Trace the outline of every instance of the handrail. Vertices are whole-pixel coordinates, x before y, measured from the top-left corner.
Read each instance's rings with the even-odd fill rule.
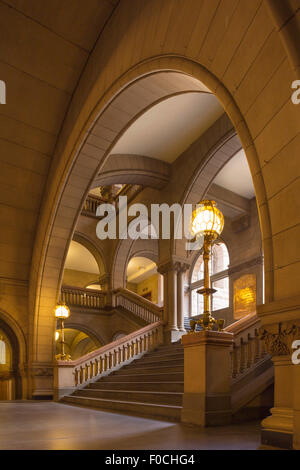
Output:
[[[106,292],[93,289],[80,288],[80,287],[64,285],[61,290],[61,300],[68,305],[74,306],[97,309],[104,308],[105,304],[106,296]]]
[[[224,331],[231,333],[233,333],[234,344],[231,353],[231,376],[234,383],[242,379],[245,375],[253,370],[262,360],[269,359],[269,355],[267,354],[264,342],[262,341],[259,333],[259,329],[261,325],[261,321],[255,312],[250,313],[250,314],[225,328]]]
[[[56,369],[58,389],[66,388],[66,385],[74,389],[90,382],[119,368],[155,348],[163,342],[162,322],[158,322],[146,326],[134,332],[73,361],[56,361]],[[61,370],[61,376],[58,375]]]
[[[233,333],[234,335],[238,335],[240,334],[247,329],[260,324],[260,320],[255,311],[242,318],[226,327],[224,331]]]
[[[143,319],[144,320],[149,323],[153,323],[158,321],[162,319],[163,313],[163,308],[158,306],[152,302],[127,289],[123,288],[120,288],[115,291],[116,306],[122,307]]]

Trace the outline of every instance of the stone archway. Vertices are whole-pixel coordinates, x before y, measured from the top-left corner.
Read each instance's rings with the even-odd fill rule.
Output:
[[[280,104],[274,109],[273,116],[278,112],[278,119],[261,130],[251,116],[244,117],[249,109],[249,99],[244,99],[243,88],[237,89],[235,63],[229,59],[236,51],[236,46],[232,46],[232,51],[227,51],[229,66],[225,65],[223,53],[214,63],[206,57],[210,54],[215,58],[216,48],[207,46],[196,56],[192,52],[194,41],[190,40],[189,46],[186,50],[176,40],[174,29],[170,28],[160,46],[155,40],[147,49],[147,54],[143,57],[123,55],[124,59],[115,68],[116,76],[108,77],[104,71],[99,79],[95,78],[93,85],[86,79],[91,70],[88,66],[70,110],[70,115],[58,146],[59,163],[53,171],[53,185],[50,181],[48,197],[44,203],[32,266],[31,285],[33,294],[31,300],[33,343],[31,359],[37,361],[48,361],[51,355],[51,347],[43,347],[43,353],[38,350],[40,328],[50,333],[53,327],[50,318],[49,309],[58,293],[61,276],[61,266],[80,210],[92,180],[103,163],[114,141],[124,130],[131,120],[130,114],[139,113],[155,102],[152,89],[147,98],[150,102],[141,104],[134,110],[126,110],[126,102],[132,102],[133,87],[143,77],[159,79],[163,70],[169,76],[168,85],[164,90],[160,89],[161,95],[169,96],[172,87],[186,91],[188,83],[182,84],[186,80],[195,85],[197,79],[206,84],[219,98],[235,126],[247,155],[254,181],[260,212],[266,259],[266,282],[268,286],[268,301],[273,299],[274,274],[273,269],[273,245],[268,200],[263,177],[261,169],[265,160],[269,161],[289,141],[289,137],[295,130],[295,125],[290,127],[287,135],[281,141],[269,139],[279,122],[285,122],[286,109],[279,114]],[[105,118],[105,111],[110,112],[110,123],[113,110],[118,111],[119,119],[115,121],[116,128],[103,126]],[[145,37],[146,25],[141,22],[134,31],[136,40],[141,33]],[[251,76],[251,68],[244,64],[244,82],[247,75]],[[152,15],[158,15],[154,10],[145,16],[145,21],[153,21]],[[133,31],[125,20],[123,27],[128,27],[127,41]],[[81,112],[72,113],[81,102],[85,102]],[[265,15],[265,21],[271,31],[273,26],[269,17]],[[252,91],[252,104],[259,95],[259,90]],[[117,104],[116,95],[122,89],[122,100]],[[95,48],[94,56],[90,67],[93,67],[99,48]],[[199,3],[192,1],[193,8],[199,13]],[[173,73],[177,74],[176,84],[171,83]],[[280,202],[276,201],[272,206],[273,214]],[[263,67],[263,60],[260,66],[255,73],[259,75]],[[96,65],[103,71],[103,59]],[[121,44],[122,27],[117,34]],[[254,16],[247,18],[246,24],[250,24]],[[281,55],[280,45],[276,41],[276,47]],[[250,39],[255,45],[258,38],[254,37]],[[87,134],[93,125],[94,134]],[[201,29],[201,21],[194,30]],[[110,57],[111,65],[117,57]],[[122,47],[126,47],[128,42],[123,41]],[[101,129],[101,137],[95,133]],[[122,11],[127,19],[131,16]],[[292,292],[294,287],[290,287],[288,294]],[[287,230],[289,224],[283,221]],[[129,7],[134,8],[135,1]],[[295,113],[291,112],[290,120]],[[121,47],[117,54],[122,53]],[[99,101],[99,89],[101,97]],[[263,11],[262,16],[267,14]]]
[[[94,243],[86,234],[81,233],[77,231],[77,232],[74,233],[73,237],[73,241],[75,241],[79,243],[89,250],[96,260],[97,263],[99,268],[99,275],[101,276],[107,274],[107,268],[105,259],[102,253],[101,252],[101,248]]]
[[[23,399],[27,397],[26,382],[24,371],[24,365],[26,361],[26,351],[24,337],[22,332],[14,320],[12,320],[10,316],[1,311],[0,314],[0,329],[4,334],[9,342],[10,354],[10,366],[8,371],[1,377],[1,370],[0,373],[0,381],[2,378],[10,390],[8,399],[12,400],[15,399]]]

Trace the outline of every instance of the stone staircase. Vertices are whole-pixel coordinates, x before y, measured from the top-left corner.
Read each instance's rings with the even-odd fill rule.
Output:
[[[66,403],[117,411],[121,411],[136,415],[156,417],[179,422],[181,415],[183,390],[184,386],[184,361],[183,348],[180,343],[174,343],[170,345],[162,345],[153,351],[146,354],[141,358],[101,379],[75,391],[72,395],[66,396],[61,401]]]

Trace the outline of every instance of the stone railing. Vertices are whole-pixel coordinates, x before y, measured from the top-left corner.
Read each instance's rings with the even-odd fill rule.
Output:
[[[96,309],[100,309],[105,307],[106,296],[106,292],[92,289],[88,289],[70,286],[62,286],[61,293],[61,300],[69,306],[81,307],[86,308]]]
[[[264,341],[261,339],[259,331],[261,322],[256,313],[252,313],[226,328],[225,331],[233,334],[233,346],[231,352],[231,399],[232,413],[236,412],[274,383],[274,373],[272,361],[270,355],[267,353]]]
[[[145,321],[150,324],[158,321],[162,319],[163,313],[163,308],[159,307],[152,302],[142,297],[127,289],[120,288],[115,291],[115,307],[122,307],[131,312]]]
[[[96,214],[97,207],[102,203],[106,201],[100,197],[92,195],[88,195],[88,196],[85,201],[84,204],[82,211],[84,215],[85,214],[95,216]]]
[[[260,338],[259,331],[261,324],[262,323],[255,312],[248,315],[242,319],[225,328],[225,332],[233,333],[234,343],[231,354],[232,374],[232,380],[238,379],[264,358],[268,355],[267,354],[264,343]]]
[[[86,199],[83,206],[82,210],[82,214],[89,216],[96,217],[96,211],[98,206],[103,203],[107,203],[108,200],[99,196],[89,194]],[[127,201],[128,204],[142,191],[143,187],[139,185],[133,185],[127,184],[122,187],[120,191],[116,195],[114,202],[113,201],[117,213],[119,209],[118,204],[118,196],[127,196],[128,200]]]
[[[57,361],[54,368],[55,372],[54,377],[55,399],[59,399],[63,396],[72,393],[75,389],[83,387],[89,383],[95,381],[140,357],[163,343],[163,326],[161,322],[156,322],[117,340],[94,351],[74,361]]]

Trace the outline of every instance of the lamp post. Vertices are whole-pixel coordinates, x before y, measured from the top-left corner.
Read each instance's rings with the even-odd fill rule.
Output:
[[[203,244],[204,280],[204,287],[196,292],[204,296],[204,312],[202,318],[196,321],[192,319],[191,324],[192,332],[195,332],[196,326],[198,324],[205,330],[211,330],[216,323],[220,332],[224,326],[224,320],[220,320],[216,321],[211,314],[210,301],[211,295],[217,291],[211,287],[209,268],[209,262],[211,254],[211,247],[213,243],[221,234],[224,226],[224,218],[222,213],[216,206],[215,201],[207,200],[203,200],[198,205],[192,215],[191,226],[191,232],[197,239],[202,235],[204,239]]]
[[[64,344],[64,320],[70,317],[70,310],[68,306],[64,303],[58,303],[54,311],[56,319],[60,320],[61,333],[60,334],[60,353],[56,355],[56,359],[59,360],[68,360],[68,358],[66,354],[65,355]]]

